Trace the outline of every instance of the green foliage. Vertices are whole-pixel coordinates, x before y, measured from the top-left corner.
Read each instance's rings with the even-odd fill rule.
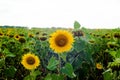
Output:
[[[110,54],[114,57],[116,57],[117,52],[115,51],[110,51]]]
[[[10,67],[5,69],[4,74],[7,76],[5,77],[9,77],[13,78],[15,76],[15,72],[18,70],[13,66]]]
[[[75,21],[74,24],[74,29],[76,29],[76,30],[80,28],[82,26],[78,23],[80,22]]]
[[[45,80],[52,80],[51,74],[48,74],[45,78]]]
[[[120,58],[120,48],[118,51],[117,49],[116,58]]]
[[[6,58],[7,57],[15,57],[16,55],[12,53],[6,48],[3,50],[3,52]]]
[[[51,57],[47,67],[49,70],[55,70],[56,69],[58,64],[59,64],[59,61],[54,58],[56,57]]]
[[[114,62],[110,62],[108,66],[108,67],[113,68],[118,67],[119,70],[120,64],[120,58],[115,58]]]
[[[112,77],[113,79],[113,74],[111,70],[112,69],[109,69],[104,72],[103,73],[104,80],[113,80]]]
[[[48,41],[51,36],[49,35],[53,32],[58,29],[63,29],[61,28],[34,28],[30,29],[23,27],[24,28],[19,28],[12,26],[3,26],[4,28],[0,27],[0,79],[3,80],[54,80],[119,80],[120,74],[119,70],[120,68],[120,29],[88,29],[84,28],[80,29],[81,25],[80,26],[79,22],[75,21],[74,24],[74,29],[66,29],[64,30],[68,30],[73,33],[75,42],[74,41],[73,47],[69,52],[58,54],[54,53],[50,48],[49,41]],[[40,58],[40,66],[38,66],[35,70],[29,71],[25,69],[21,63],[21,57],[28,52],[32,52],[33,53]],[[102,66],[102,68],[97,68],[100,67],[95,65],[99,62]]]
[[[64,76],[60,74],[47,74],[47,75],[44,80],[64,80]]]
[[[60,59],[61,58],[66,62],[67,53],[61,53],[63,54],[59,54]]]
[[[24,80],[36,80],[36,77],[42,73],[38,70],[34,71],[31,71],[30,75],[27,75],[25,78],[24,76]]]
[[[82,38],[78,38],[74,39],[76,40],[74,44],[74,49],[78,52],[80,52],[86,48],[86,42],[85,38],[81,37]]]
[[[76,77],[75,73],[74,73],[72,65],[70,63],[66,63],[65,65],[66,66],[62,68],[61,71],[61,72],[65,74],[69,77],[72,78]]]
[[[5,64],[5,60],[6,59],[2,58],[0,60],[0,68],[2,68]]]
[[[34,80],[32,76],[31,75],[29,75],[27,76],[22,80]]]

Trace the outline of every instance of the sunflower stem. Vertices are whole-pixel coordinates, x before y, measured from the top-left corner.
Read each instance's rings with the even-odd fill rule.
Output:
[[[31,70],[30,74],[31,78],[30,80],[35,80],[34,71],[34,70],[35,69]]]
[[[59,57],[59,64],[58,73],[60,73],[61,67],[61,59],[60,55],[58,55]]]

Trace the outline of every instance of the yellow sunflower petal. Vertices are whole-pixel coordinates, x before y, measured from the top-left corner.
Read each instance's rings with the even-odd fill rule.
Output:
[[[98,69],[103,69],[103,68],[102,64],[98,63],[96,65],[97,70]]]
[[[25,68],[30,70],[35,69],[40,65],[40,61],[38,57],[39,56],[35,56],[37,55],[30,53],[28,53],[24,55],[23,54],[21,63]]]
[[[69,32],[65,30],[57,30],[56,32],[52,33],[50,39],[49,38],[50,47],[53,51],[54,49],[54,52],[59,53],[66,52],[70,50],[72,47],[72,43],[73,45],[74,39],[72,33]]]

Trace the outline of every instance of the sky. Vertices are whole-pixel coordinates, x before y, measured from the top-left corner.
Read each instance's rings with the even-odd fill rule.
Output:
[[[74,21],[78,21],[81,25],[82,27],[89,28],[95,28],[93,29],[102,28],[116,28],[120,27],[120,0],[0,0],[0,25],[20,26],[23,26],[31,28],[32,27],[44,28],[49,27],[60,27],[73,28],[74,22]]]

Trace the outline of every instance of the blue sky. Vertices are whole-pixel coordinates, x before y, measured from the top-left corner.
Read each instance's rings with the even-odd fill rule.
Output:
[[[80,24],[86,28],[116,28],[120,27],[120,0],[0,0],[0,25],[11,25],[18,26],[37,27],[60,27],[73,28],[73,24],[75,20],[79,22]]]

